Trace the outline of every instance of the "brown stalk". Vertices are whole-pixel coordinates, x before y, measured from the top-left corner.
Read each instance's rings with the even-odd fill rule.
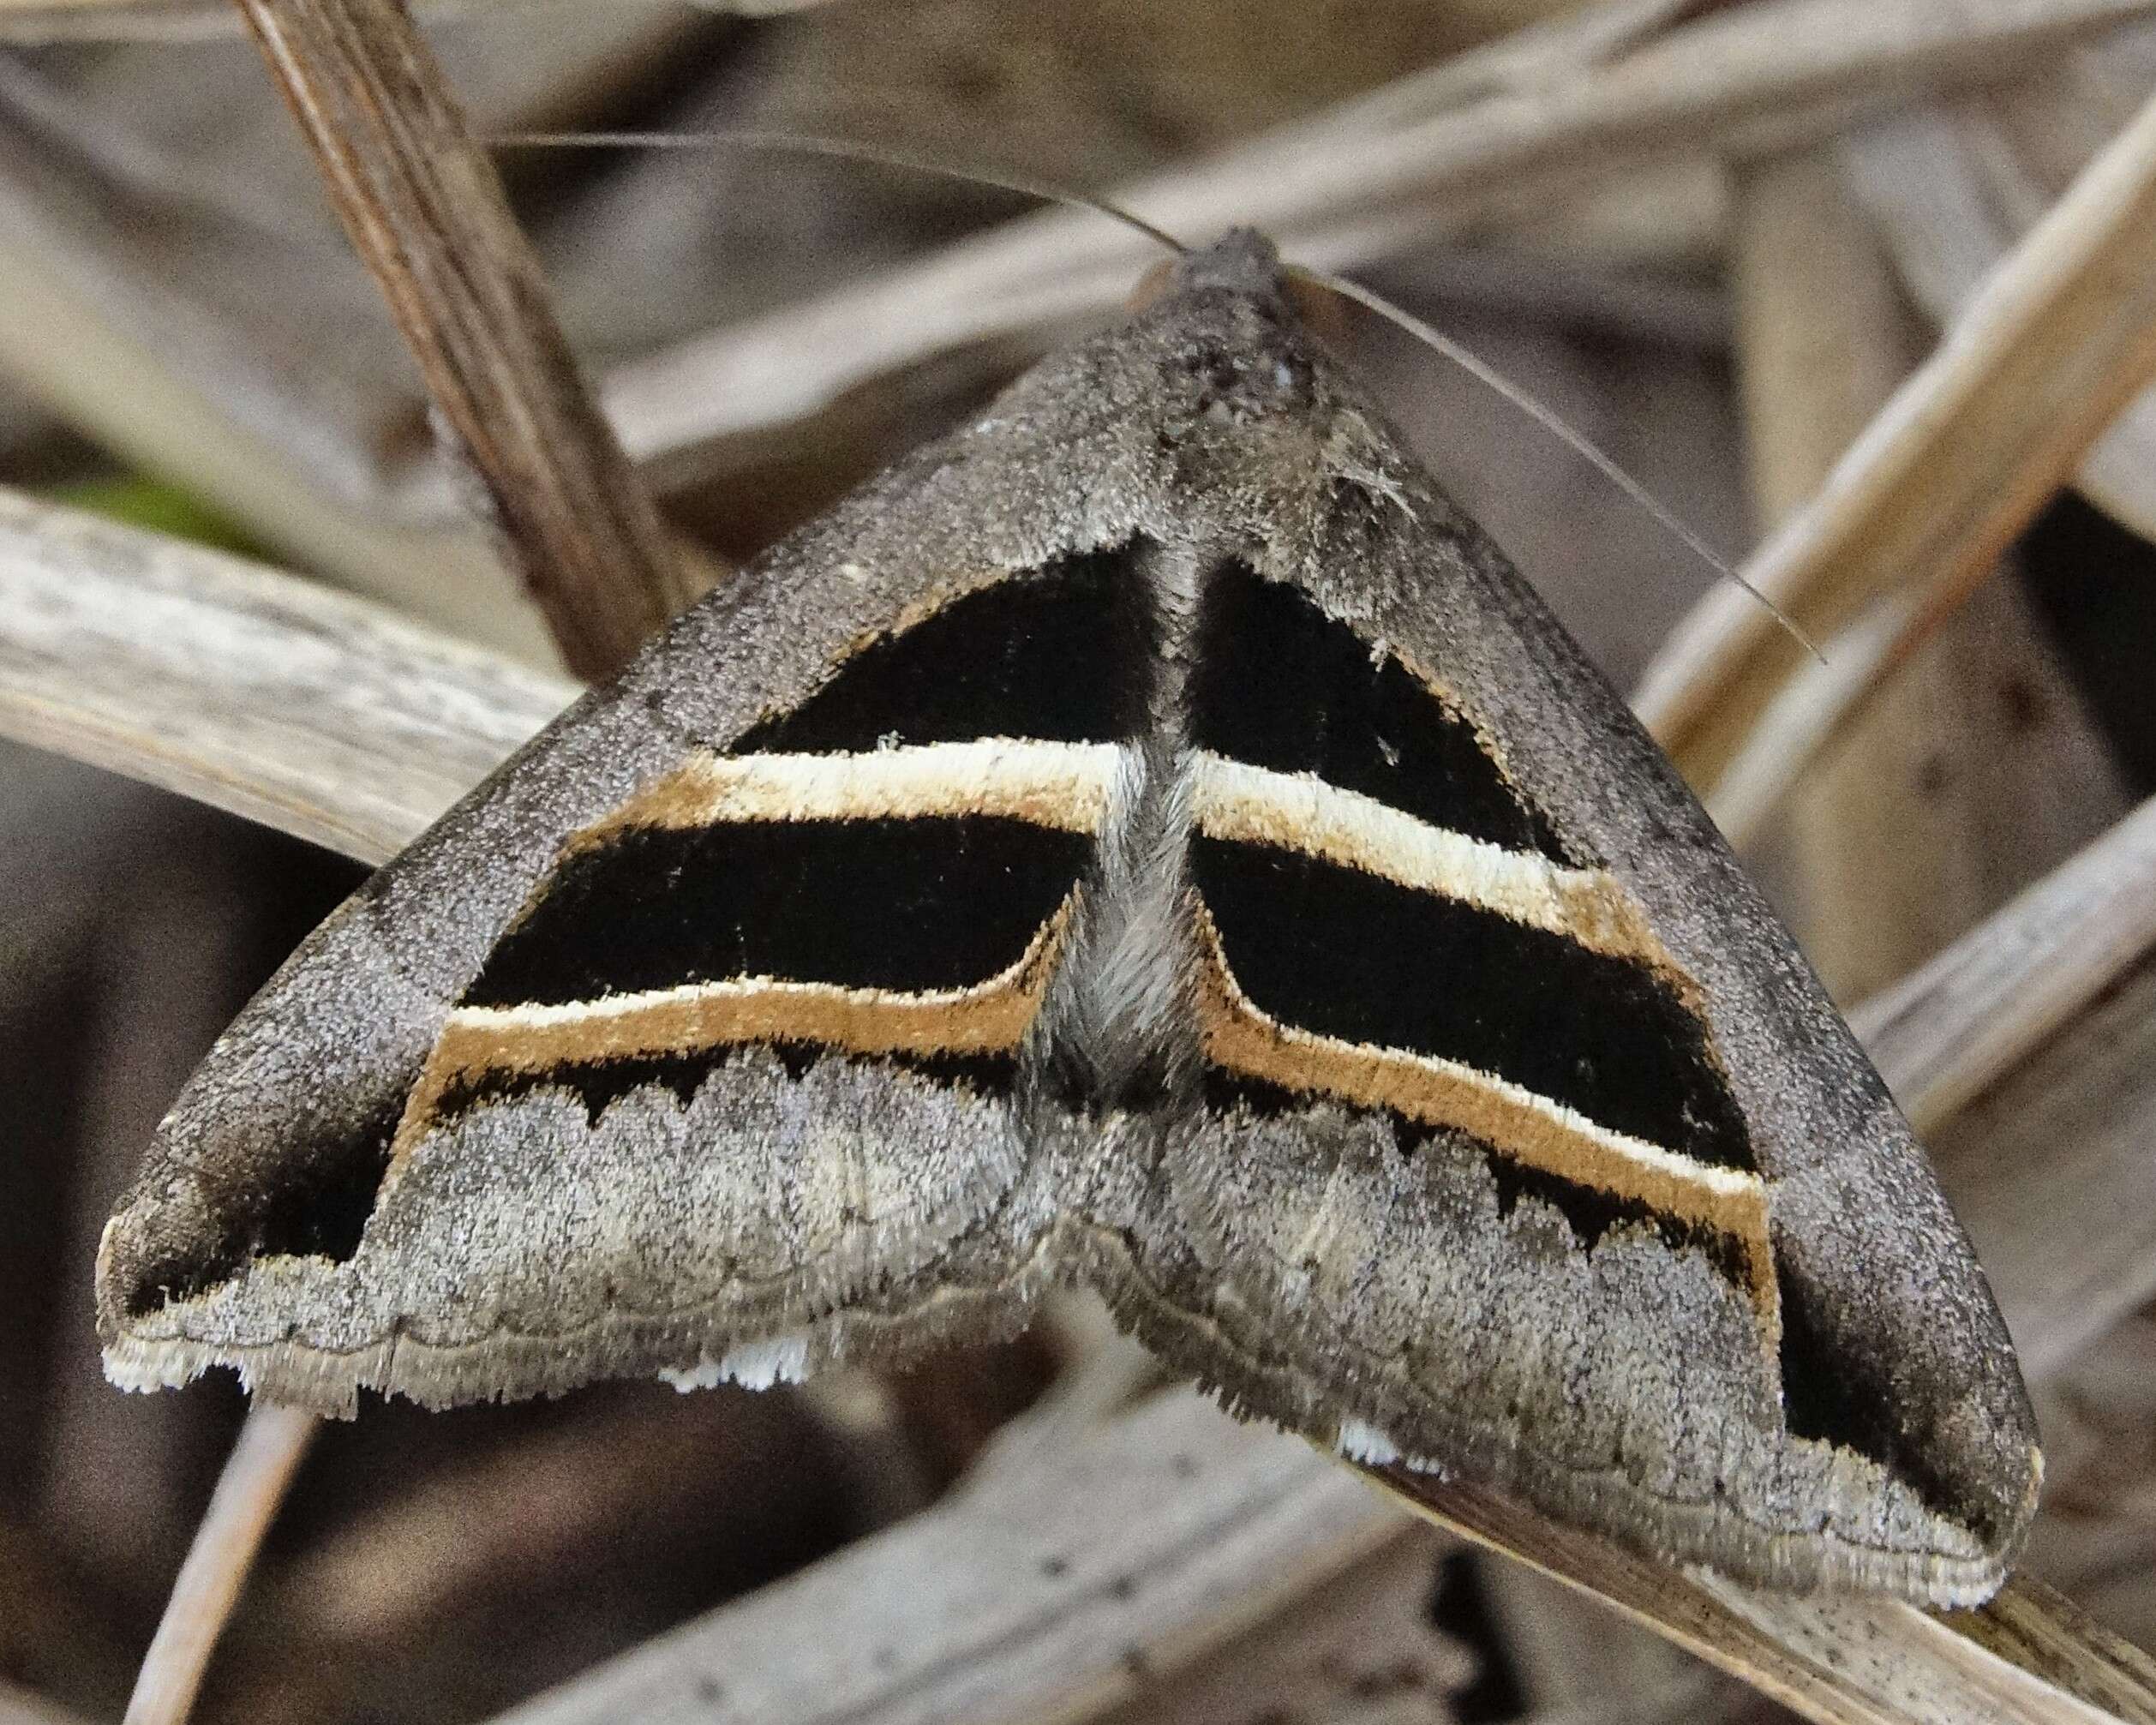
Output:
[[[250,27],[318,159],[327,189],[354,245],[374,273],[424,375],[439,414],[482,483],[498,524],[572,670],[589,679],[610,675],[693,594],[655,507],[584,387],[530,249],[509,213],[491,162],[473,141],[434,57],[398,0],[239,0]]]

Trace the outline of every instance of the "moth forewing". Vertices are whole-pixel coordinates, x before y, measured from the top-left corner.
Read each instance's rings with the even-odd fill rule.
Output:
[[[2033,1512],[2039,1455],[2009,1345],[1967,1245],[1879,1081],[1703,814],[1607,686],[1473,523],[1441,495],[1297,320],[1270,246],[1244,233],[1188,259],[1125,326],[1045,361],[968,428],[898,465],[724,586],[383,871],[295,955],[213,1051],[171,1114],[100,1254],[99,1317],[113,1377],[144,1387],[226,1364],[268,1397],[348,1412],[363,1387],[440,1404],[638,1373],[762,1382],[1010,1329],[1052,1279],[1096,1286],[1128,1325],[1228,1401],[1365,1458],[1470,1472],[1642,1550],[1773,1586],[1861,1585],[1955,1604],[1995,1587]]]

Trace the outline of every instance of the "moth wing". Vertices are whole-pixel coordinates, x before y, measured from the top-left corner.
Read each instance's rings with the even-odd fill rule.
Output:
[[[1037,520],[1000,547],[965,529],[988,506],[951,496],[934,453],[891,474],[687,614],[609,690],[583,701],[356,894],[289,961],[218,1043],[176,1104],[100,1248],[97,1305],[109,1373],[132,1387],[177,1383],[223,1364],[275,1399],[347,1412],[362,1387],[436,1404],[559,1390],[597,1377],[667,1371],[759,1381],[1020,1321],[1031,1295],[995,1211],[1025,1159],[1003,1091],[1092,838],[1114,688],[1096,677],[1116,570],[1065,549]],[[963,479],[1000,500],[1012,478],[987,452]]]
[[[379,879],[296,958],[205,1063],[107,1238],[99,1292],[109,1363],[123,1379],[167,1382],[223,1361],[285,1397],[342,1405],[362,1383],[446,1400],[656,1368],[793,1367],[1017,1317],[1036,1263],[1094,1277],[1147,1336],[1236,1402],[1370,1458],[1471,1467],[1587,1525],[1756,1581],[1859,1583],[1947,1602],[1988,1592],[2027,1526],[2039,1470],[2033,1423],[1997,1313],[1916,1145],[1800,958],[1622,704],[1473,526],[1437,495],[1300,332],[1264,243],[1244,236],[1196,257],[1137,323],[1051,360],[974,426],[875,484],[692,615],[611,694],[584,706]],[[1082,834],[1129,719],[1117,561],[1142,543],[1194,549],[1213,562],[1193,642],[1189,979],[1206,1087],[1202,1110],[1123,1123],[1050,1172],[1004,1132],[992,1082],[957,1152],[934,1154],[911,1085],[948,1107],[965,1074],[873,1056],[856,1087],[810,1095],[772,1036],[753,1150],[801,1154],[814,1174],[729,1175],[716,1240],[670,1234],[678,1162],[614,1159],[565,1206],[542,1159],[489,1208],[508,1151],[443,1162],[428,1213],[476,1206],[438,1262],[369,1205],[417,1189],[424,1144],[386,1170],[453,1014],[575,1006],[505,989],[494,952],[541,930],[566,840],[610,866],[638,798],[698,810],[715,770],[698,754],[850,757],[1004,743],[985,779],[927,762],[915,782],[1038,836]],[[734,1278],[716,1315],[674,1307],[624,1327],[603,1253],[624,1211],[656,1222],[628,1257],[641,1293]],[[1053,963],[1055,905],[991,884],[1009,989],[1032,985],[1014,935]],[[848,1212],[831,1146],[871,1125],[884,1195]],[[861,680],[864,644],[922,638],[949,619],[953,651]],[[814,698],[851,684],[904,718],[887,734]],[[813,776],[788,767],[757,793],[788,821]],[[342,1262],[304,1231],[342,1213],[357,1251]],[[535,1351],[502,1342],[504,1314],[550,1331]],[[372,1178],[346,1179],[353,1146],[374,1146]],[[357,1275],[375,1235],[384,1273]]]
[[[1164,1237],[1150,1293],[1121,1292],[1165,1346],[1238,1402],[1376,1460],[1398,1457],[1501,1479],[1554,1513],[1757,1582],[1872,1585],[1939,1602],[1979,1599],[1996,1586],[2033,1513],[2040,1457],[2009,1341],[1974,1259],[1906,1123],[1800,955],[1626,707],[1472,521],[1446,500],[1302,331],[1262,243],[1246,240],[1201,258],[1129,348],[1193,392],[1173,417],[1186,470],[1213,472],[1211,516],[1178,524],[1219,549],[1198,624],[1190,690],[1199,1004],[1208,1059],[1206,1119],[1174,1141],[1167,1160],[1195,1267]]]
[[[2003,1323],[1916,1143],[1812,973],[1691,797],[1610,689],[1474,526],[1425,488],[1393,450],[1366,447],[1358,465],[1389,475],[1397,496],[1366,498],[1350,545],[1295,560],[1292,584],[1237,572],[1217,590],[1199,717],[1207,759],[1194,872],[1206,924],[1212,1125],[1189,1141],[1185,1207],[1256,1309],[1299,1313],[1297,1362],[1264,1393],[1308,1428],[1334,1408],[1341,1446],[1370,1459],[1471,1466],[1512,1482],[1560,1513],[1757,1581],[1879,1585],[1946,1603],[1988,1595],[2032,1512],[2039,1468],[2033,1423]]]

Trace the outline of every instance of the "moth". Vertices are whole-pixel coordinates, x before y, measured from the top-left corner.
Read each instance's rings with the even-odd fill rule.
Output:
[[[680,619],[612,687],[585,698],[332,914],[243,1011],[183,1093],[101,1242],[96,1302],[108,1373],[139,1390],[227,1366],[269,1399],[347,1415],[363,1388],[440,1405],[635,1375],[761,1385],[1015,1331],[1051,1284],[1096,1288],[1137,1336],[1225,1402],[1360,1458],[1480,1478],[1643,1552],[1778,1588],[1863,1587],[1954,1605],[1994,1590],[2033,1512],[2040,1454],[2011,1347],[1980,1272],[1908,1129],[1788,937],[1628,710],[1477,526],[1438,490],[1308,331],[1271,245],[1240,232],[1182,261],[1126,323],[1044,361],[971,424],[881,476]]]

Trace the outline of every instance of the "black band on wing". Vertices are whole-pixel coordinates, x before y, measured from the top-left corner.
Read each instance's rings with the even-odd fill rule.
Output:
[[[1570,940],[1475,907],[1285,849],[1199,837],[1192,845],[1193,880],[1218,929],[1226,964],[1250,1003],[1279,1022],[1330,1038],[1459,1062],[1569,1106],[1599,1124],[1706,1163],[1748,1171],[1755,1168],[1743,1119],[1708,1048],[1704,1028],[1661,975],[1644,963],[1595,953]]]
[[[476,1007],[558,1002],[749,976],[907,992],[972,988],[1014,965],[1069,892],[1093,848],[1090,836],[993,816],[723,824],[694,830],[628,829],[607,847],[572,854],[530,911],[501,940],[461,1003]]]
[[[132,1316],[142,1316],[172,1303],[198,1297],[231,1279],[261,1258],[283,1255],[321,1257],[341,1264],[355,1255],[389,1159],[401,1097],[347,1136],[298,1143],[280,1181],[261,1187],[255,1203],[246,1214],[229,1216],[223,1237],[207,1246],[199,1240],[175,1244],[142,1265],[127,1297],[126,1308]]]
[[[1903,1399],[1892,1381],[1861,1350],[1836,1345],[1812,1291],[1791,1269],[1777,1248],[1776,1261],[1782,1323],[1779,1357],[1786,1423],[1791,1435],[1849,1449],[1877,1463],[1910,1486],[1931,1508],[1957,1519],[1967,1519],[1968,1503],[1928,1464],[1921,1444],[1909,1439],[1896,1412]]]
[[[1135,546],[1057,560],[1039,571],[1014,575],[955,600],[901,633],[877,638],[852,656],[829,682],[795,710],[758,724],[728,748],[728,754],[863,752],[892,743],[912,745],[1003,736],[1055,741],[1108,742],[1130,736],[1141,722],[1149,666],[1149,614]]]
[[[893,1051],[866,1057],[817,1042],[761,1040],[752,1045],[722,1045],[677,1055],[582,1062],[534,1070],[487,1070],[464,1078],[444,1091],[431,1116],[432,1123],[450,1123],[469,1111],[544,1089],[566,1089],[582,1101],[594,1126],[608,1105],[635,1090],[656,1086],[667,1087],[686,1106],[710,1076],[752,1045],[773,1054],[795,1080],[824,1060],[838,1059],[913,1072],[940,1085],[985,1096],[1006,1095],[1014,1087],[1016,1052],[999,1051],[973,1053]]]
[[[1311,773],[1332,785],[1361,794],[1438,826],[1511,848],[1536,851],[1562,864],[1572,862],[1545,818],[1516,789],[1487,752],[1478,732],[1394,656],[1377,650],[1296,590],[1231,564],[1209,578],[1201,613],[1198,655],[1190,687],[1192,740],[1196,747],[1276,771]]]
[[[1670,1250],[1690,1249],[1704,1254],[1720,1276],[1749,1300],[1751,1297],[1750,1258],[1744,1243],[1731,1234],[1673,1215],[1638,1199],[1613,1193],[1514,1159],[1491,1147],[1483,1146],[1496,1186],[1500,1215],[1509,1215],[1523,1198],[1535,1198],[1557,1209],[1584,1249],[1591,1249],[1609,1231],[1624,1225],[1653,1231]],[[1432,1129],[1404,1121],[1399,1123],[1404,1147],[1412,1153],[1417,1131],[1426,1139]]]

